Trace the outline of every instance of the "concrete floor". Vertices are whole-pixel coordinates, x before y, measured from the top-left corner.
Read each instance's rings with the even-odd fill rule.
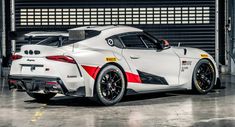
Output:
[[[114,106],[108,107],[93,106],[95,105],[87,99],[81,98],[58,96],[48,102],[40,103],[35,101],[24,93],[15,92],[9,91],[5,79],[1,79],[0,90],[0,127],[56,127],[91,127],[95,126],[102,127],[131,127],[154,126],[185,127],[183,126],[204,127],[228,127],[235,126],[235,76],[223,75],[222,78],[222,83],[227,89],[214,90],[210,93],[206,95],[194,95],[187,92],[179,91],[181,92],[161,93],[138,95],[125,97],[123,101]]]

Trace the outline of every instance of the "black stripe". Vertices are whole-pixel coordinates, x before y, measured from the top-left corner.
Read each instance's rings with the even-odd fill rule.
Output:
[[[157,84],[168,85],[168,82],[166,81],[164,77],[162,77],[151,74],[137,70],[137,72],[138,72],[142,83],[151,84]]]

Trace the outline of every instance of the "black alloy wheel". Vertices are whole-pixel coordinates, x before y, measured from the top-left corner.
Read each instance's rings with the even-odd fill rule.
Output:
[[[204,94],[208,93],[213,87],[215,84],[215,79],[216,75],[215,74],[215,70],[213,66],[210,61],[206,60],[207,59],[203,59],[199,61],[196,66],[194,70],[193,78],[194,90],[199,93]]]
[[[117,67],[113,65],[108,65],[102,69],[97,78],[95,86],[95,97],[98,102],[103,105],[113,105],[119,102],[122,98],[125,92],[126,85],[125,82],[125,78],[123,72]]]
[[[113,100],[119,95],[121,91],[123,86],[121,81],[121,77],[119,73],[116,72],[116,70],[110,70],[110,71],[103,75],[103,76],[100,83],[101,84],[100,87],[102,95],[105,99],[109,100]]]

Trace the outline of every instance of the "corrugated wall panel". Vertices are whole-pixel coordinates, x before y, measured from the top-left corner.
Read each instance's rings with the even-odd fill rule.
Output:
[[[169,40],[172,45],[176,45],[180,42],[182,46],[195,47],[205,50],[214,56],[215,54],[215,0],[157,0],[153,1],[147,0],[109,0],[111,1],[103,0],[79,0],[81,1],[73,0],[52,0],[48,1],[44,0],[16,0],[15,7],[16,5],[16,31],[36,31],[40,30],[52,31],[65,30],[69,28],[86,25],[110,25],[114,24],[127,25],[141,28],[155,35],[156,37]],[[18,46],[23,44],[18,41]]]

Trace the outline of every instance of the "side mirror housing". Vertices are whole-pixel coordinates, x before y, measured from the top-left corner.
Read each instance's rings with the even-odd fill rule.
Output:
[[[161,39],[160,44],[162,48],[162,50],[169,49],[171,47],[169,42],[166,40],[162,40]]]

